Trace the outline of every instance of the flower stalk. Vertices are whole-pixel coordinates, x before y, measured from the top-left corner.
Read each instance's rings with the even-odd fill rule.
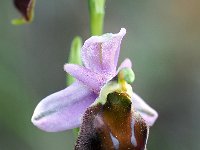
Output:
[[[103,32],[104,16],[105,12],[104,7],[105,9],[105,0],[88,0],[89,7],[90,25],[90,29],[91,35],[101,35]],[[82,65],[81,59],[81,55],[80,51],[82,46],[82,41],[80,37],[75,37],[73,41],[72,41],[68,63]],[[68,74],[67,77],[67,84],[68,86],[72,84],[75,80],[75,78]],[[79,129],[80,128],[74,128],[73,131],[75,139],[78,137]]]
[[[88,0],[89,8],[90,24],[90,29],[91,35],[101,35],[103,32],[104,17],[105,13],[105,0]]]

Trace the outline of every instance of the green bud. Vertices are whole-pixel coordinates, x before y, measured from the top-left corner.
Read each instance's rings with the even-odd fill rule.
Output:
[[[10,22],[14,25],[20,25],[30,23],[33,21],[34,15],[34,11],[36,0],[14,0],[14,5],[19,12],[21,13],[22,17],[22,18],[14,19]]]
[[[128,83],[130,84],[133,83],[134,79],[135,81],[135,75],[132,69],[130,68],[123,68],[119,73],[118,77],[120,81],[121,80],[124,80]]]

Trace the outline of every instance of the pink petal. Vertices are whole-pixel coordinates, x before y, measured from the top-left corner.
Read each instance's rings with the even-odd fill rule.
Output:
[[[92,92],[87,88],[83,85],[77,82],[75,82],[70,86],[65,89],[51,95],[43,99],[37,106],[32,117],[32,121],[34,125],[43,130],[49,132],[54,132],[61,131],[74,128],[80,126],[82,113],[83,114],[85,112],[86,108],[90,106],[94,101],[96,99],[97,95]]]
[[[82,59],[85,66],[85,67],[90,69],[96,72],[98,72],[102,73],[102,72],[110,74],[115,74],[118,60],[121,42],[121,41],[123,37],[126,33],[126,29],[122,28],[119,33],[115,34],[110,33],[102,35],[103,36],[94,36],[85,41],[85,42],[82,48]]]
[[[64,69],[65,71],[74,77],[85,85],[89,87],[92,90],[97,93],[99,93],[99,92],[101,88],[106,82],[109,77],[109,76],[103,74],[99,74],[92,71],[82,66],[71,64],[65,64]]]
[[[132,63],[130,59],[128,58],[126,58],[121,64],[118,69],[117,71],[118,73],[121,69],[126,68],[132,68]]]
[[[158,113],[146,103],[145,103],[143,99],[139,97],[136,93],[133,93],[132,98],[132,103],[136,111],[140,112],[139,113],[145,121],[146,121],[147,125],[152,126],[155,122],[158,117]]]

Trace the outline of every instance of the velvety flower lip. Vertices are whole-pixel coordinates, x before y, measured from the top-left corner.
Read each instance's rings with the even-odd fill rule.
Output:
[[[109,149],[124,150],[128,149],[135,150],[142,150],[146,149],[146,146],[148,137],[149,127],[139,113],[133,109],[131,100],[129,96],[125,91],[120,91],[116,92],[109,89],[108,93],[106,97],[105,103],[98,103],[87,108],[84,114],[83,119],[77,141],[75,146],[75,150],[85,149]],[[104,90],[109,88],[109,83],[101,89]]]
[[[33,114],[32,119],[33,124],[44,131],[53,132],[61,131],[74,128],[79,127],[81,123],[81,119],[83,114],[86,110],[95,100],[99,95],[102,87],[107,83],[114,77],[124,68],[131,68],[132,66],[130,59],[125,59],[119,67],[120,68],[116,69],[119,55],[120,47],[122,39],[126,33],[126,29],[122,28],[119,33],[115,34],[110,33],[99,36],[93,36],[85,41],[81,51],[82,59],[84,66],[81,66],[73,64],[65,64],[64,69],[65,71],[77,79],[77,81],[65,89],[50,95],[43,99],[37,106]],[[141,113],[142,116],[151,126],[155,121],[158,116],[154,117],[157,113],[140,98],[133,95],[132,103],[137,105],[136,110]]]

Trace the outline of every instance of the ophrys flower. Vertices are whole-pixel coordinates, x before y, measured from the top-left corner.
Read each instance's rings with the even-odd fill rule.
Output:
[[[77,79],[77,81],[68,87],[45,98],[38,104],[36,108],[32,117],[32,121],[34,125],[43,130],[51,132],[55,132],[75,128],[80,126],[83,114],[86,110],[95,100],[99,95],[101,88],[120,72],[123,68],[130,68],[132,67],[130,59],[125,59],[119,67],[120,68],[116,69],[120,50],[120,47],[122,39],[126,33],[126,29],[122,28],[119,33],[115,34],[108,33],[101,36],[93,36],[84,42],[81,55],[84,66],[81,66],[73,64],[66,64],[64,67],[65,71]],[[130,95],[133,104],[135,108],[141,115],[149,126],[153,124],[157,117],[157,112],[148,105],[138,96],[134,92]]]

